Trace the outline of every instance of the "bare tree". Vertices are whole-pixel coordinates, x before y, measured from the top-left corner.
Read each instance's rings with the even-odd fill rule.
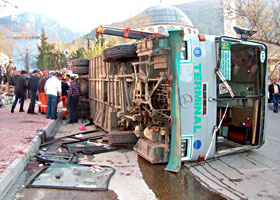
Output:
[[[12,0],[0,0],[0,8],[4,8],[8,6],[11,6],[15,8],[18,8],[18,6],[14,4]]]
[[[232,0],[222,0],[223,5],[228,12],[229,13],[235,12],[234,13],[237,19],[237,24],[245,28],[252,30],[256,30],[257,32],[252,38],[252,39],[275,45],[280,47],[280,0],[235,0],[235,9],[231,5]]]
[[[32,45],[32,40],[28,39],[21,39],[21,42],[17,42],[16,45],[16,54],[18,55],[14,55],[16,60],[20,62],[24,66],[25,70],[27,70],[36,66],[36,45]]]
[[[227,16],[236,16],[237,25],[248,29],[257,31],[257,33],[251,37],[253,38],[251,39],[266,43],[268,45],[269,51],[268,59],[269,59],[271,65],[273,66],[269,74],[269,77],[273,76],[273,74],[279,70],[280,62],[280,56],[279,52],[280,42],[280,0],[235,0],[235,7],[232,6],[232,0],[221,0],[222,4],[226,10]],[[231,15],[232,12],[235,15]]]

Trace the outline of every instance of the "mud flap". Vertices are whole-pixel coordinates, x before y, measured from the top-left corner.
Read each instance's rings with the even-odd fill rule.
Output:
[[[180,75],[180,59],[181,47],[183,40],[184,36],[184,32],[181,30],[170,30],[169,33],[171,45],[172,53],[172,71],[173,75],[172,88],[172,106],[171,104],[172,110],[171,114],[172,118],[172,122],[171,143],[169,161],[165,169],[168,171],[175,172],[179,172],[181,167],[181,124],[180,117],[179,94],[179,85],[180,79],[179,81]]]

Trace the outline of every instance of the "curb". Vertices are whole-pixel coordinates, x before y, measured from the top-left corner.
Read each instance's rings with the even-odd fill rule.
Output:
[[[56,120],[51,120],[44,128],[40,129],[40,131],[38,135],[32,140],[32,145],[29,150],[26,151],[24,155],[17,158],[10,164],[0,176],[0,199],[3,199],[9,190],[16,181],[19,176],[22,172],[30,160],[31,156],[36,152],[37,152],[41,144],[41,143],[45,137],[49,137],[52,132],[57,125],[61,122],[62,118],[62,110],[60,110],[57,115],[58,116]]]

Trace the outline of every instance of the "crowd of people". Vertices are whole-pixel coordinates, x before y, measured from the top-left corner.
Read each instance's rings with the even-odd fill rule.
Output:
[[[67,113],[69,110],[70,119],[68,123],[78,123],[78,118],[77,105],[79,101],[80,91],[78,84],[75,82],[75,78],[67,74],[58,72],[50,72],[46,70],[42,72],[34,70],[30,73],[24,70],[19,71],[19,72],[13,69],[13,73],[10,78],[6,73],[6,82],[4,81],[5,77],[1,74],[1,83],[3,84],[14,85],[15,89],[15,98],[11,108],[11,113],[14,113],[17,104],[19,101],[20,105],[19,112],[24,112],[24,103],[27,98],[30,98],[29,108],[28,106],[27,114],[35,115],[39,113],[46,115],[47,118],[53,119],[57,119],[57,107],[58,103],[62,101],[63,107],[63,111],[62,115],[63,119],[66,119]],[[35,112],[36,102],[38,106],[38,113]]]

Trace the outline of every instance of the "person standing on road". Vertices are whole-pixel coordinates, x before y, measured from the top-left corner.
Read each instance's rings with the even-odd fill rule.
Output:
[[[65,76],[63,76],[61,81],[62,87],[62,99],[63,107],[63,111],[62,115],[63,119],[66,119],[67,111],[67,106],[68,108],[67,103],[68,105],[67,98],[68,95],[67,92],[69,90],[69,86],[66,81],[67,77]]]
[[[28,74],[26,78],[26,79],[29,84],[29,80],[32,74],[31,75],[30,68],[28,68],[27,71]],[[29,87],[26,91],[26,98],[30,98],[30,90]]]
[[[30,92],[30,102],[29,107],[27,113],[30,114],[38,114],[34,112],[35,108],[36,97],[37,91],[38,79],[37,75],[38,71],[36,70],[34,70],[31,75],[28,82],[28,88]]]
[[[75,122],[76,124],[78,121],[78,115],[77,106],[79,102],[80,92],[79,86],[75,81],[74,77],[71,77],[70,80],[70,86],[68,91],[69,107],[70,119],[69,123],[72,124]]]
[[[14,66],[12,61],[9,61],[9,65],[7,66],[6,75],[7,73],[8,83],[10,85],[14,85],[13,79],[14,73]]]
[[[275,78],[274,77],[271,81],[271,84],[269,86],[269,95],[271,99],[272,97],[274,106],[273,108],[273,112],[277,113],[278,111],[279,96],[280,88],[278,84],[277,83]]]
[[[3,67],[1,63],[0,66],[0,85],[2,84],[3,78],[3,73],[4,75],[3,71]]]
[[[14,113],[14,110],[16,106],[19,99],[20,99],[20,107],[19,112],[24,112],[23,107],[24,106],[25,92],[27,88],[27,84],[26,80],[27,72],[23,70],[21,72],[21,76],[16,79],[15,88],[15,99],[12,105],[11,109],[11,113]]]
[[[66,78],[66,83],[67,83],[69,87],[70,85],[70,79],[71,77],[68,73],[66,76],[67,80]]]
[[[1,67],[1,71],[2,83],[0,83],[5,85],[7,81],[6,70],[6,68],[3,64]]]
[[[52,77],[47,80],[45,86],[45,92],[47,96],[47,111],[46,116],[47,118],[56,119],[56,112],[57,108],[58,94],[61,99],[61,83],[58,78],[59,74],[57,73],[55,73]]]
[[[38,84],[38,95],[39,107],[41,114],[46,114],[47,110],[47,99],[44,88],[45,86],[45,84],[48,78],[48,71],[44,70],[46,71],[43,71],[43,76],[39,79]]]
[[[13,79],[13,83],[16,83],[16,80],[19,76],[20,78],[21,72],[16,70],[14,73]]]

